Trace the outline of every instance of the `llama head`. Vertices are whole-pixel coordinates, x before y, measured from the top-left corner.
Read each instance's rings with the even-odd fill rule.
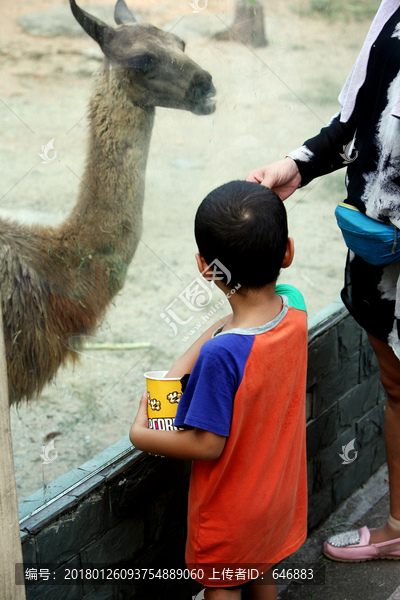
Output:
[[[184,52],[186,43],[174,34],[165,32],[150,24],[137,23],[123,0],[118,0],[114,15],[117,27],[113,28],[78,7],[75,0],[70,0],[71,9],[75,17],[82,27],[100,46],[105,56],[116,71],[125,92],[134,104],[145,107],[153,107],[157,106],[187,110],[199,115],[212,114],[215,110],[215,91],[211,75],[194,62]]]

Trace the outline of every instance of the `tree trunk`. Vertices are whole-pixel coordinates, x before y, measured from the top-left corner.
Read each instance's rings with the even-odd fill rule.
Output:
[[[20,535],[16,487],[12,446],[11,431],[6,362],[2,316],[0,313],[0,550],[0,599],[25,600],[25,585],[16,585],[15,576],[15,564],[22,564],[22,553]]]
[[[226,40],[239,41],[247,45],[254,47],[263,47],[267,46],[268,42],[265,35],[264,24],[263,6],[257,1],[254,3],[243,0],[239,0],[236,6],[236,10],[234,23],[230,29],[216,34],[215,38],[219,40]]]

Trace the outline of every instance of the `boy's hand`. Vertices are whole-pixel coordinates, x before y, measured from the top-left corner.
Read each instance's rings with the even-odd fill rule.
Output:
[[[139,409],[133,424],[132,427],[144,428],[148,428],[148,399],[147,392],[143,392],[140,402]]]
[[[195,428],[191,430],[157,431],[148,428],[147,402],[147,393],[143,393],[137,415],[131,427],[129,436],[133,445],[138,449],[157,456],[166,456],[186,460],[212,460],[217,458],[221,455],[227,438],[208,431]]]

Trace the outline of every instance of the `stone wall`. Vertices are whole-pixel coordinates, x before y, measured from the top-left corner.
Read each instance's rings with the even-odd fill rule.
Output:
[[[93,565],[105,569],[114,565],[145,569],[185,569],[184,556],[187,492],[191,463],[149,456],[133,448],[127,436],[94,459],[61,477],[20,504],[20,523],[24,565],[39,569],[46,564],[59,571]],[[379,380],[377,363],[366,336],[350,317],[340,301],[336,301],[309,321],[309,360],[307,394],[307,442],[309,497],[309,526],[310,530],[330,515],[338,505],[369,478],[385,460],[383,436],[384,396]],[[201,588],[191,580],[172,578],[173,571],[168,572],[168,579],[144,579],[142,570],[141,578],[126,585],[116,580],[111,585],[78,584],[55,587],[45,584],[42,577],[27,587],[27,600],[81,600],[126,600],[187,600]],[[343,447],[353,440],[358,454],[354,461],[354,451],[349,452],[349,464],[342,464]]]
[[[308,521],[310,530],[321,523],[354,491],[362,485],[386,460],[383,431],[384,424],[385,394],[379,379],[379,367],[366,334],[357,324],[338,300],[309,321],[309,357],[307,391],[307,444],[309,511]],[[339,455],[343,453],[343,447],[353,440],[357,458],[345,465]],[[354,459],[355,451],[349,451],[348,460]]]

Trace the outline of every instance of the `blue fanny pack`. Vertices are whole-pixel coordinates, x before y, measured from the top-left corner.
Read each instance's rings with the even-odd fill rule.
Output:
[[[335,211],[338,226],[340,227],[345,242],[348,248],[365,261],[377,266],[382,266],[394,262],[400,262],[400,244],[397,243],[398,231],[397,227],[390,223],[387,224],[379,222],[365,215],[353,206],[340,202]]]

